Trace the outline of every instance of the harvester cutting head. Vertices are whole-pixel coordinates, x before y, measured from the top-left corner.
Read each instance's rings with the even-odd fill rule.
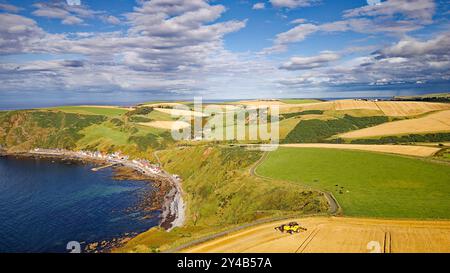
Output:
[[[290,222],[287,224],[283,224],[277,227],[275,227],[275,230],[278,230],[282,232],[282,233],[286,232],[292,235],[294,233],[299,233],[307,230],[306,228],[302,227],[296,222]]]

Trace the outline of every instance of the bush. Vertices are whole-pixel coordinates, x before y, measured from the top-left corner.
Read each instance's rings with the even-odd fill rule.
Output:
[[[0,142],[8,147],[26,143],[21,149],[37,147],[48,148],[61,148],[70,149],[75,147],[77,141],[83,137],[80,131],[89,126],[106,121],[106,117],[99,115],[86,115],[70,113],[47,111],[12,111],[1,116],[0,125],[1,125],[0,136]]]
[[[387,144],[398,143],[421,142],[443,142],[450,141],[450,133],[436,133],[432,134],[412,134],[401,136],[388,136],[375,139],[356,139],[351,141],[352,144]]]
[[[323,114],[324,111],[320,110],[304,110],[306,111],[290,113],[281,114],[281,119],[286,119],[298,116],[304,115],[308,115],[315,114],[319,115]]]
[[[328,138],[334,135],[345,132],[373,126],[386,122],[390,119],[384,116],[364,117],[355,117],[346,115],[342,118],[330,120],[320,120],[316,119],[310,120],[302,120],[297,125],[286,137],[282,143],[312,143],[329,142]]]
[[[149,148],[156,149],[165,149],[171,141],[172,139],[170,133],[167,133],[167,132],[160,135],[157,135],[150,133],[144,136],[131,136],[128,141],[137,144],[139,150],[141,151],[145,151]]]
[[[152,119],[140,116],[131,116],[129,119],[129,121],[134,122],[148,122],[152,121]]]
[[[153,107],[150,107],[147,106],[143,107],[139,107],[134,110],[128,112],[125,114],[129,117],[136,115],[145,115],[149,114],[153,111]]]
[[[111,123],[118,127],[120,127],[124,125],[124,122],[121,120],[117,118],[113,118],[111,121]]]

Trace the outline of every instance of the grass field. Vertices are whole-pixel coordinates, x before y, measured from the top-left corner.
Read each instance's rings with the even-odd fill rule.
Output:
[[[428,162],[421,160],[397,156],[358,151],[347,151],[313,148],[279,148],[277,151],[270,153],[267,159],[257,169],[258,174],[267,177],[293,181],[333,193],[343,208],[344,215],[393,218],[415,218],[419,219],[432,218],[450,219],[450,199],[450,167],[447,165]]]
[[[63,106],[59,107],[49,108],[51,110],[55,110],[62,111],[68,113],[84,114],[112,116],[116,116],[121,115],[127,112],[128,112],[128,110],[123,108],[116,107],[92,106]]]
[[[169,121],[176,120],[176,118],[174,118],[169,114],[158,111],[153,111],[149,114],[145,116],[153,120],[158,121]]]

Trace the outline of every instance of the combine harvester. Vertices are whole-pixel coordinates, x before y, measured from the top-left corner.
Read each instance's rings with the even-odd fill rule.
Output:
[[[282,233],[286,232],[292,235],[295,233],[299,233],[307,230],[306,228],[302,227],[296,222],[291,222],[287,224],[283,224],[274,228],[276,230],[278,230],[282,232]]]

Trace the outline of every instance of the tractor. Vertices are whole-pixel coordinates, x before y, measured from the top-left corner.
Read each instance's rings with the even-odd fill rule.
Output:
[[[286,232],[292,235],[295,233],[299,233],[307,230],[306,228],[302,227],[296,222],[291,222],[287,224],[283,224],[273,229],[278,230],[282,232],[282,233]]]

